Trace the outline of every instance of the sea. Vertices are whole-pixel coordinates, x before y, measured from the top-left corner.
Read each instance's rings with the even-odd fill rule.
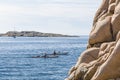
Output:
[[[86,48],[88,40],[88,36],[81,36],[79,37],[15,37],[17,38],[9,37],[0,37],[0,80],[63,80],[68,76],[68,72],[69,70],[76,62],[82,51],[83,52]],[[55,51],[58,52],[68,52],[68,54],[66,55],[58,55],[58,57],[56,58],[35,58],[32,56],[37,56],[45,54],[43,53],[51,54]]]

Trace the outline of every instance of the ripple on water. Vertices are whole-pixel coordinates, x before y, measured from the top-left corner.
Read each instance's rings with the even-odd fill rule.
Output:
[[[84,50],[87,43],[87,39],[86,37],[82,37],[62,38],[25,38],[15,38],[17,39],[10,38],[6,37],[8,38],[0,38],[0,53],[1,51],[0,58],[0,80],[64,80],[64,79],[67,75],[67,73],[71,66],[74,65],[77,60],[78,57],[83,50]],[[40,58],[29,58],[32,56],[40,55],[45,52],[50,54],[53,53],[54,50],[59,51],[68,51],[69,53],[69,55],[60,56],[57,58],[51,59],[53,58],[48,59]]]

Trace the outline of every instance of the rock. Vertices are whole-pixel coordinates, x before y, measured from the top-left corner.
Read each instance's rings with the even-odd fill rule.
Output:
[[[114,79],[107,79],[110,80],[116,80]]]
[[[108,9],[109,13],[110,13],[114,14],[115,6],[117,4],[114,3],[110,4],[110,5]]]
[[[116,0],[110,0],[109,3],[110,4],[115,3]]]
[[[69,76],[69,77],[64,80],[74,80],[75,76],[74,73],[75,75],[75,71],[73,71]]]
[[[69,70],[68,74],[70,75],[72,72],[76,70],[76,67],[74,66]]]
[[[90,67],[86,74],[84,75],[83,80],[90,80],[95,73],[97,69],[97,66],[93,65],[95,66]]]
[[[109,0],[103,0],[102,4],[98,10],[97,11],[94,18],[93,25],[95,25],[95,24],[101,16],[105,14],[108,10],[109,2]],[[94,29],[94,26],[93,27]]]
[[[69,80],[120,80],[120,0],[103,0],[103,2],[101,6],[98,10],[96,14],[93,22],[93,26],[90,35],[89,40],[88,47],[81,55],[78,59],[78,60],[76,64],[71,70],[69,75],[71,75],[66,79]]]
[[[78,62],[78,65],[82,63],[88,63],[92,61],[97,59],[98,57],[99,48],[92,48],[88,49],[82,53],[79,59],[78,60],[79,64]]]
[[[118,41],[120,38],[120,31],[119,31],[116,37],[116,41]]]
[[[115,7],[115,11],[112,17],[112,18],[111,22],[113,31],[113,34],[115,37],[120,29],[120,3],[117,3],[119,4]]]
[[[114,49],[112,53],[109,57],[106,62],[102,64],[96,72],[92,79],[90,80],[102,80],[100,79],[105,80],[111,78],[115,78],[120,76],[120,60],[119,62],[120,56],[120,40],[119,40]]]
[[[115,79],[118,80],[120,80],[120,78]]]
[[[87,71],[88,69],[84,67],[80,66],[79,66],[75,72],[74,80],[78,80],[83,78],[83,76]]]
[[[108,17],[104,19],[105,20],[99,21],[97,22],[95,26],[96,26],[95,29],[94,28],[90,34],[89,40],[89,44],[101,43],[102,42],[111,41],[112,39],[112,35],[110,29],[110,27],[111,17]]]
[[[103,43],[100,48],[100,51],[104,51],[107,47],[109,43]]]

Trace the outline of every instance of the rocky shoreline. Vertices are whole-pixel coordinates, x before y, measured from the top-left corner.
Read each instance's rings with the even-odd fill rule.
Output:
[[[70,69],[68,78],[64,79],[67,80],[120,80],[120,0],[103,0],[102,4],[99,9],[98,9],[96,14],[94,18],[92,30],[89,37],[89,40],[87,48],[81,55],[78,59],[78,60],[75,66],[74,66]]]
[[[14,37],[12,36],[21,37],[78,37],[80,36],[76,36],[72,35],[74,36],[70,35],[66,35],[58,34],[49,33],[45,33],[33,31],[20,31],[22,32],[14,31],[8,31],[8,32],[4,34],[0,34],[0,37]]]

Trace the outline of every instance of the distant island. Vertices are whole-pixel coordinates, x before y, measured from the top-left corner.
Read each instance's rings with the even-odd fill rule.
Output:
[[[70,35],[56,34],[54,33],[45,33],[34,31],[19,31],[21,32],[15,31],[8,31],[8,32],[1,34],[0,33],[0,37],[14,37],[12,36],[21,37],[78,37],[80,36]]]

